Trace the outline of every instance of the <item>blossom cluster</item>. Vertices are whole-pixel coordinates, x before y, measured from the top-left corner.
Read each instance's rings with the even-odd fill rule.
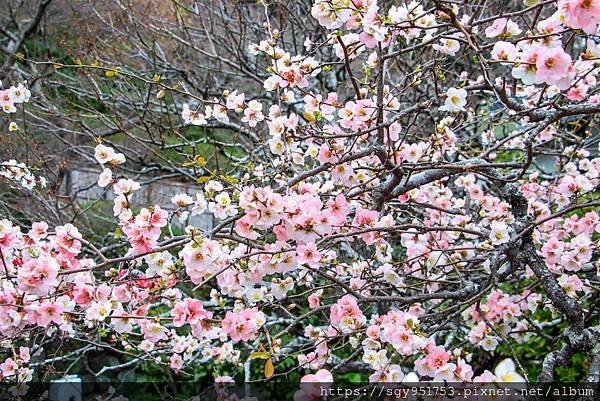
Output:
[[[507,342],[527,343],[538,330],[553,325],[546,316],[564,314],[564,302],[584,303],[597,286],[599,218],[596,199],[600,178],[600,152],[577,138],[573,147],[564,120],[600,103],[597,87],[599,47],[590,36],[578,41],[580,48],[567,46],[562,32],[581,29],[591,36],[599,30],[600,8],[598,1],[563,0],[526,28],[520,19],[501,17],[478,20],[453,2],[432,10],[415,1],[386,8],[375,0],[315,0],[310,13],[327,32],[321,43],[305,42],[306,55],[289,53],[279,39],[285,34],[267,27],[268,38],[250,46],[250,54],[267,65],[263,88],[273,101],[234,90],[192,106],[181,101],[181,118],[184,125],[239,122],[239,131],[263,144],[267,159],[232,180],[201,166],[209,176],[187,191],[170,194],[170,205],[139,205],[136,198],[145,183],[130,173],[124,149],[108,141],[95,143],[94,157],[99,164],[98,186],[111,196],[114,221],[120,237],[116,247],[96,247],[71,223],[53,225],[42,221],[19,225],[7,219],[0,220],[0,248],[4,270],[0,292],[0,331],[18,336],[30,330],[76,340],[92,330],[127,354],[183,372],[195,363],[213,363],[228,374],[258,359],[274,363],[291,356],[302,372],[302,382],[333,381],[332,369],[351,355],[376,383],[425,380],[456,382],[523,381],[526,376],[502,348]],[[450,84],[437,70],[435,96],[425,102],[409,101],[396,84],[386,82],[385,63],[400,46],[430,50],[440,63],[472,50],[482,70],[479,78],[460,70]],[[2,378],[31,379],[29,348],[23,347],[0,365]],[[38,181],[27,167],[13,160],[0,164],[0,175],[30,189]],[[341,65],[351,81],[345,90],[323,90],[319,82],[331,65]],[[0,92],[0,100],[7,114],[30,97],[25,86]],[[540,170],[535,155],[546,150],[559,161],[551,174]],[[529,246],[548,273],[542,276],[519,252]],[[216,224],[209,231],[195,226],[192,217],[209,212]],[[476,356],[503,357],[495,369],[478,366]],[[412,88],[429,79],[418,69],[405,76]],[[427,112],[426,119],[407,119],[411,109]],[[320,56],[319,47],[330,47],[332,61]],[[353,77],[360,61],[365,80]],[[215,375],[217,383],[231,380],[229,374]],[[482,106],[490,120],[480,124]],[[557,304],[552,297],[558,290],[563,296]],[[452,335],[444,322],[453,318]]]

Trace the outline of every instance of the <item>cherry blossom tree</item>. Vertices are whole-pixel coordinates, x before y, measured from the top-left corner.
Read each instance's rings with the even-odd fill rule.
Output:
[[[387,1],[365,0],[265,1],[249,4],[216,0],[175,2],[156,19],[119,0],[113,5],[128,16],[122,22],[93,5],[87,10],[112,29],[114,44],[101,32],[93,56],[47,60],[20,53],[0,93],[9,150],[0,165],[3,185],[10,188],[1,205],[7,216],[0,220],[2,379],[20,386],[53,370],[63,375],[88,353],[101,349],[119,356],[118,363],[85,372],[100,376],[152,363],[186,379],[200,365],[210,366],[215,382],[300,379],[304,382],[331,382],[351,371],[372,382],[431,381],[463,382],[550,381],[577,355],[586,362],[577,366],[578,379],[597,382],[600,368],[599,264],[599,138],[597,130],[600,4],[598,0],[522,1]],[[98,180],[91,185],[103,196],[91,203],[61,192],[66,165],[92,168]],[[149,185],[170,180],[188,183],[181,192],[170,193],[166,204],[140,204],[138,194]],[[192,224],[193,217],[208,213],[216,220],[210,229]],[[537,359],[526,356],[523,345],[545,344]]]

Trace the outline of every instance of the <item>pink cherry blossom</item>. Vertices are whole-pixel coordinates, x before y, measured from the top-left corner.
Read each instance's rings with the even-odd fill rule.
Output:
[[[321,260],[322,254],[321,252],[317,250],[315,243],[311,242],[304,245],[298,246],[297,253],[297,259],[298,263],[306,264],[313,268],[318,267]]]
[[[54,303],[50,302],[44,302],[35,312],[37,316],[37,324],[45,327],[52,322],[56,324],[60,324],[62,319],[62,313],[64,308],[59,304]]]
[[[567,77],[572,67],[572,61],[570,56],[560,48],[542,48],[539,52],[536,61],[536,67],[537,69],[536,74],[537,78],[549,84],[553,85],[557,84],[562,80]]]
[[[223,329],[235,344],[240,341],[248,341],[256,335],[260,326],[259,326],[254,318],[257,316],[258,312],[256,309],[246,309],[239,313],[227,312],[225,318],[221,323]]]
[[[557,3],[559,8],[565,17],[565,22],[569,27],[577,29],[583,29],[586,33],[593,34],[595,33],[600,22],[600,2],[597,0],[561,0]]]

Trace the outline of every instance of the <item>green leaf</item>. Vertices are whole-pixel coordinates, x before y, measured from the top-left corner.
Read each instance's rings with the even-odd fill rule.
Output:
[[[266,360],[270,358],[270,353],[268,352],[253,352],[250,354],[250,358],[251,360],[260,359]]]

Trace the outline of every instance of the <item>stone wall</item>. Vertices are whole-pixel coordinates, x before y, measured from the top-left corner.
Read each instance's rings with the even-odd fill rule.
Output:
[[[140,189],[135,192],[131,200],[134,206],[139,207],[147,207],[155,205],[159,205],[166,210],[174,210],[177,208],[170,201],[173,196],[178,193],[187,193],[193,197],[200,186],[196,187],[192,184],[186,184],[164,180],[147,183],[140,182],[142,185]],[[92,201],[100,199],[109,201],[113,200],[115,196],[113,191],[108,188],[102,188],[97,185],[98,176],[100,172],[93,170],[69,170],[63,182],[62,193],[68,196],[76,196],[77,199],[83,201]],[[214,225],[214,216],[206,211],[203,215],[191,216],[187,222],[205,231],[211,229]]]

